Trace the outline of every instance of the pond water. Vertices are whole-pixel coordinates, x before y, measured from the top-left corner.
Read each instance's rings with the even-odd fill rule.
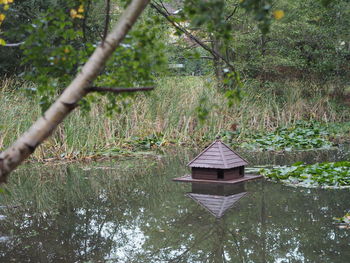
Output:
[[[350,255],[350,231],[338,228],[333,222],[333,217],[341,217],[350,207],[350,189],[332,190],[294,188],[263,180],[258,180],[235,186],[223,187],[172,182],[171,178],[178,177],[189,172],[185,165],[194,154],[179,150],[176,154],[160,155],[142,159],[82,164],[60,165],[25,165],[13,174],[0,199],[0,262],[221,262],[348,262]],[[243,153],[252,165],[288,164],[302,160],[309,162],[350,158],[348,148],[341,147],[339,151],[307,152],[285,155],[261,154],[252,156],[248,153]]]

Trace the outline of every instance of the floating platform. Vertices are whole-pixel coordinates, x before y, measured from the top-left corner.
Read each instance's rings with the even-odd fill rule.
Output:
[[[243,182],[252,180],[259,179],[263,177],[262,175],[257,175],[247,174],[243,177],[230,180],[218,180],[198,179],[193,179],[191,175],[189,174],[184,176],[171,179],[174,181],[180,182],[199,183],[204,183],[227,184],[235,184]]]

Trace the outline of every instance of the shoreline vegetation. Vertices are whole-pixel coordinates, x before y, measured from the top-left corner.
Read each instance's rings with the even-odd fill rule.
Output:
[[[93,103],[91,110],[86,112],[79,109],[63,122],[50,138],[37,148],[30,161],[46,162],[51,161],[88,160],[149,153],[149,150],[166,149],[173,146],[192,147],[204,147],[219,134],[225,142],[236,148],[240,147],[253,151],[285,151],[329,148],[340,142],[350,142],[350,108],[347,101],[332,96],[332,86],[292,81],[281,83],[271,83],[261,87],[258,83],[250,82],[245,83],[244,91],[245,95],[240,102],[228,107],[224,93],[216,88],[214,76],[191,76],[189,77],[173,77],[163,78],[158,81],[156,90],[148,94],[140,94],[120,102],[120,110],[107,117],[104,103]],[[0,151],[6,148],[40,116],[41,112],[38,98],[25,96],[25,91],[30,90],[33,86],[17,79],[5,78],[0,83]],[[198,118],[199,111],[207,113],[207,119],[202,123]],[[124,107],[125,103],[131,102],[129,106]]]
[[[302,162],[295,163],[290,166],[285,166],[275,167],[270,169],[266,168],[260,170],[260,174],[267,178],[271,180],[278,181],[290,186],[298,186],[310,188],[313,187],[320,188],[350,188],[350,161],[342,161],[340,162],[331,162],[317,163],[310,165],[306,165]]]

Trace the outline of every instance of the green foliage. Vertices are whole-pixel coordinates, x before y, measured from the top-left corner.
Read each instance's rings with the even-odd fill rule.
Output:
[[[247,16],[240,21],[234,27],[237,31],[236,37],[231,45],[237,49],[236,63],[239,69],[252,78],[257,78],[263,81],[269,80],[273,81],[287,78],[292,79],[310,78],[323,82],[329,80],[339,79],[346,80],[349,73],[348,66],[349,49],[345,46],[349,41],[350,37],[348,29],[350,25],[349,14],[349,1],[337,1],[326,7],[323,6],[320,2],[311,0],[305,1],[296,1],[282,0],[276,2],[275,8],[281,9],[285,11],[285,17],[278,21],[272,20],[269,33],[264,36],[254,27],[255,22]]]
[[[329,132],[326,126],[320,123],[312,122],[299,121],[294,125],[284,127],[280,127],[271,132],[256,132],[247,136],[239,146],[247,149],[257,151],[285,151],[298,150],[321,149],[326,149],[331,147],[334,145],[329,140]],[[235,137],[239,136],[238,131],[233,132],[225,131],[220,134],[224,140],[236,145],[233,141]]]
[[[205,27],[205,31],[213,34],[226,40],[228,40],[232,37],[231,32],[231,24],[227,23],[225,14],[226,14],[226,5],[225,1],[219,0],[211,0],[207,1],[185,1],[184,6],[182,19],[190,18],[191,25],[196,28],[201,27]]]
[[[123,108],[121,113],[112,112],[111,118],[102,117],[106,114],[107,97],[98,96],[88,96],[89,102],[86,106],[90,107],[90,112],[82,111],[81,106],[68,118],[64,122],[46,143],[34,152],[33,158],[39,160],[50,158],[60,159],[62,154],[67,158],[81,158],[94,156],[109,149],[134,149],[127,143],[133,136],[143,139],[149,135],[162,133],[167,142],[183,145],[203,146],[212,141],[221,131],[224,140],[233,146],[239,146],[245,139],[250,140],[252,133],[274,130],[276,126],[293,127],[293,122],[302,116],[308,122],[316,119],[326,127],[329,134],[325,137],[338,142],[348,142],[350,137],[350,122],[344,123],[349,118],[349,108],[339,109],[333,104],[324,104],[326,97],[317,97],[306,103],[299,92],[292,101],[283,97],[283,103],[278,104],[277,97],[271,96],[269,91],[266,95],[254,87],[246,86],[245,90],[248,95],[243,97],[239,105],[228,109],[223,93],[217,90],[211,78],[195,77],[158,78],[155,90],[148,94],[137,94],[132,102],[132,107]],[[0,150],[5,149],[19,136],[28,129],[34,120],[41,116],[37,97],[28,98],[17,91],[35,88],[34,84],[14,79],[6,79],[0,84]],[[201,123],[198,117],[198,110],[200,106],[207,111],[205,122]],[[301,112],[307,114],[313,112],[317,114],[301,116]],[[122,101],[118,101],[118,107],[123,107]],[[132,100],[124,99],[125,103]],[[205,101],[202,105],[198,102]],[[291,89],[296,90],[293,85]]]
[[[83,44],[83,33],[80,20],[73,19],[67,11],[61,8],[51,8],[46,12],[41,14],[42,16],[26,27],[26,32],[29,36],[22,47],[24,56],[23,65],[31,65],[31,70],[26,72],[26,77],[30,80],[38,84],[37,92],[41,97],[40,104],[45,111],[51,103],[54,96],[60,92],[70,81],[77,72],[93,49],[92,44]]]
[[[213,57],[212,63],[215,69],[215,73],[219,81],[218,86],[228,90],[226,95],[230,107],[234,102],[241,99],[242,95],[242,84],[237,70],[233,58],[236,54],[235,49],[232,45],[233,40],[237,31],[234,27],[236,23],[232,23],[231,18],[241,16],[243,17],[247,15],[243,10],[245,10],[253,14],[255,23],[258,19],[258,25],[265,34],[268,30],[272,19],[271,12],[271,1],[250,0],[246,1],[224,1],[220,0],[198,1],[184,1],[183,6],[180,5],[177,13],[171,16],[171,19],[181,24],[189,24],[184,27],[193,35],[201,39],[203,43],[210,43],[205,45],[200,44],[203,48],[204,57],[208,58]],[[188,38],[183,45],[189,49],[190,41]],[[199,62],[202,67],[209,63],[204,60]],[[179,31],[177,35],[181,36],[183,32]],[[178,52],[174,57],[179,57]]]
[[[158,40],[160,35],[160,29],[157,24],[157,18],[153,16],[145,19],[136,26],[127,37],[121,46],[116,49],[115,55],[108,63],[103,76],[100,77],[99,82],[100,85],[127,87],[134,87],[136,82],[139,85],[149,85],[154,84],[156,74],[162,72],[166,61],[164,54],[164,44]]]
[[[273,1],[271,0],[258,1],[256,0],[242,0],[240,5],[246,10],[255,14],[255,19],[260,23],[258,24],[260,29],[264,34],[268,32],[271,22],[271,14],[270,14],[272,7]]]
[[[245,94],[243,90],[244,86],[242,83],[238,72],[230,72],[226,74],[224,79],[223,80],[223,84],[225,88],[226,86],[225,92],[225,96],[227,100],[229,108],[230,107],[231,107],[236,103],[240,102]],[[234,89],[231,87],[235,87]]]
[[[217,50],[235,66],[237,72],[229,72],[235,74],[239,71],[243,71],[245,77],[269,79],[289,77],[294,78],[304,77],[313,74],[318,78],[327,79],[337,78],[341,76],[345,77],[348,73],[347,63],[349,55],[347,44],[349,40],[349,29],[348,1],[311,0],[305,1],[300,0],[296,1],[284,0],[277,1],[265,0],[225,1],[221,0],[199,1],[193,1],[187,0],[182,4],[170,2],[180,11],[171,18],[179,22],[190,22],[189,30],[202,39],[208,42],[215,40],[220,44]],[[72,22],[74,26],[66,24],[67,35],[72,28],[78,34],[74,37],[81,46],[96,45],[104,26],[104,0],[95,1],[63,0],[56,1],[26,0],[14,2],[8,11],[7,18],[2,26],[5,35],[9,42],[19,42],[34,38],[43,38],[39,46],[45,44],[52,49],[58,49],[58,44],[64,45],[58,37],[62,33],[62,29],[52,24],[56,17],[56,24]],[[149,25],[149,29],[158,23],[158,31],[164,31],[164,37],[158,38],[167,43],[167,48],[172,63],[184,63],[186,69],[177,74],[204,74],[213,69],[208,67],[210,60],[195,58],[187,59],[185,53],[178,44],[171,43],[168,36],[169,30],[164,25],[159,18],[155,23]],[[17,48],[6,48],[7,52],[0,52],[0,71],[13,73],[15,68],[19,68],[18,60],[22,60],[22,51]],[[53,67],[56,71],[61,64],[63,69],[68,64],[65,74],[73,74],[84,60],[85,56],[64,62],[60,58],[66,56],[58,51],[50,52],[41,47],[42,54],[37,50],[33,52],[43,57],[52,53],[59,58]],[[87,19],[70,19],[70,10],[76,7],[83,2]],[[38,19],[44,24],[50,24],[50,32],[43,32]],[[274,18],[274,12],[283,10],[286,15],[281,19]],[[112,2],[113,7],[125,6],[130,1]],[[225,81],[236,80],[228,85],[235,87],[239,80],[225,77]],[[34,61],[30,60],[21,65],[29,69]],[[112,16],[114,20],[118,15],[119,9],[113,8]],[[208,52],[204,50],[195,51],[203,56],[209,56]],[[81,52],[77,44],[65,43],[73,46],[77,53]],[[26,27],[25,24],[29,25],[34,24],[41,32],[36,32],[35,28]],[[24,50],[31,49],[33,45],[28,45]],[[79,56],[71,52],[70,57]],[[63,14],[67,17],[62,21]],[[267,34],[262,35],[261,30]],[[57,72],[62,72],[61,67]],[[223,65],[223,69],[229,70]]]
[[[8,43],[26,43],[28,38],[39,37],[43,37],[43,39],[38,39],[38,44],[42,45],[46,43],[47,47],[58,44],[51,41],[56,38],[56,42],[60,42],[60,35],[63,29],[58,27],[57,23],[62,22],[62,15],[66,16],[66,22],[73,21],[70,16],[70,10],[76,8],[81,4],[85,6],[84,19],[75,19],[74,23],[75,31],[79,27],[84,32],[83,41],[79,39],[79,43],[85,43],[87,39],[95,39],[98,35],[97,30],[101,32],[101,25],[103,21],[99,15],[95,14],[96,10],[100,8],[100,4],[104,2],[103,0],[95,0],[93,5],[90,4],[92,0],[50,0],[46,1],[40,0],[20,0],[14,2],[8,11],[7,18],[2,26],[4,36]],[[15,47],[6,47],[6,52],[0,52],[0,74],[6,73],[9,74],[19,73],[25,71],[30,71],[31,67],[31,62],[23,63],[23,49],[19,46]],[[50,28],[50,32],[43,32],[43,27]],[[69,30],[70,26],[64,25]],[[36,27],[40,32],[36,33]],[[31,48],[30,44],[27,48]]]
[[[350,161],[342,161],[340,162],[328,163],[328,162],[312,164],[313,165],[306,165],[301,162],[296,163],[289,167],[285,166],[269,169],[264,169],[260,170],[260,174],[272,179],[284,182],[284,183],[298,185],[307,187],[328,186],[336,187],[343,186],[350,186]]]
[[[153,86],[158,75],[165,71],[167,59],[164,53],[165,46],[160,40],[160,29],[157,23],[157,17],[153,16],[149,16],[142,21],[140,21],[116,50],[113,57],[109,60],[103,73],[97,80],[96,84],[100,86],[128,88],[138,86]],[[107,109],[110,115],[113,110],[120,113],[130,102],[126,101],[125,98],[133,95],[130,94],[116,95],[112,93],[106,93],[109,102],[107,106]]]
[[[186,46],[178,45],[172,45],[167,42],[166,46],[166,53],[171,67],[168,72],[169,75],[178,76],[200,76],[207,75],[211,74],[212,70],[212,64],[211,59],[205,59],[209,57],[208,52],[198,47],[194,48],[191,50],[187,50]],[[174,65],[178,64],[184,66],[180,68],[174,68],[173,64]]]
[[[134,150],[148,150],[158,148],[167,145],[171,142],[166,139],[162,133],[155,133],[157,134],[152,134],[145,137],[139,138],[141,137],[134,137],[130,138],[130,140],[125,141],[125,144],[129,146]]]
[[[228,17],[232,14],[234,14],[237,8],[240,7],[253,14],[254,18],[259,24],[259,26],[263,33],[268,33],[272,18],[271,13],[273,0],[263,0],[265,1],[257,0],[231,1],[214,0],[204,1],[190,1],[185,1],[182,19],[189,17],[192,25],[195,27],[205,26],[207,32],[209,32],[220,38],[227,40],[232,39],[232,24],[228,21]]]
[[[350,122],[346,122],[342,123],[330,123],[327,128],[331,136],[335,138],[340,136],[345,136],[349,134],[350,134]]]
[[[209,106],[208,105],[208,98],[204,97],[200,98],[198,105],[195,110],[196,110],[197,116],[202,125],[208,117],[211,109],[210,108],[215,106],[217,105]]]
[[[41,13],[40,17],[26,27],[27,38],[22,48],[24,56],[23,65],[30,65],[31,70],[25,72],[26,77],[38,85],[37,89],[30,91],[39,94],[42,110],[46,110],[52,102],[53,98],[67,86],[80,69],[95,48],[100,43],[98,38],[89,43],[86,34],[86,22],[73,16],[69,9],[58,6]],[[129,87],[153,85],[156,74],[163,70],[166,59],[163,52],[164,44],[158,40],[161,31],[157,24],[157,17],[150,16],[140,21],[124,42],[115,52],[113,57],[108,63],[98,80],[97,85],[113,87]],[[107,107],[109,115],[114,110],[119,112],[131,103],[124,98],[129,94],[124,94],[118,97],[114,94],[106,94],[108,101]],[[84,110],[91,108],[90,103],[99,101],[90,97],[81,102]],[[67,8],[78,6],[82,1],[66,1]],[[124,99],[119,103],[117,99]]]

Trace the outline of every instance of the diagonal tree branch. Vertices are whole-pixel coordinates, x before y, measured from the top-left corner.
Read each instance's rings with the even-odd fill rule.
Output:
[[[235,68],[234,67],[226,58],[216,51],[211,48],[207,45],[203,41],[192,34],[178,23],[172,20],[170,16],[168,15],[167,11],[164,11],[160,5],[156,3],[150,3],[151,7],[153,8],[160,14],[171,24],[178,30],[182,32],[193,41],[209,52],[214,58],[220,59],[225,62],[225,64],[229,67],[231,71],[235,72]]]
[[[104,42],[106,38],[108,31],[109,24],[110,18],[110,0],[106,0],[105,15],[105,23],[104,28],[103,39],[102,41]]]
[[[144,91],[150,91],[154,90],[154,87],[147,87],[129,88],[116,88],[106,87],[102,87],[92,86],[94,87],[89,87],[86,89],[88,93],[89,92],[104,92],[121,93],[135,92]]]
[[[227,16],[225,20],[228,21],[236,12],[239,6],[239,4],[237,4],[234,9],[229,16]]]
[[[13,43],[8,43],[3,46],[7,47],[18,47],[22,45],[23,43],[24,45],[24,40],[23,42]]]
[[[114,28],[106,38],[103,45],[99,45],[84,66],[71,83],[60,96],[40,118],[31,126],[29,130],[25,133],[11,146],[0,154],[0,182],[5,182],[8,174],[12,171],[32,153],[33,153],[37,146],[43,142],[68,115],[73,110],[77,104],[88,92],[88,88],[102,70],[106,62],[125,37],[149,2],[149,0],[132,0]]]

